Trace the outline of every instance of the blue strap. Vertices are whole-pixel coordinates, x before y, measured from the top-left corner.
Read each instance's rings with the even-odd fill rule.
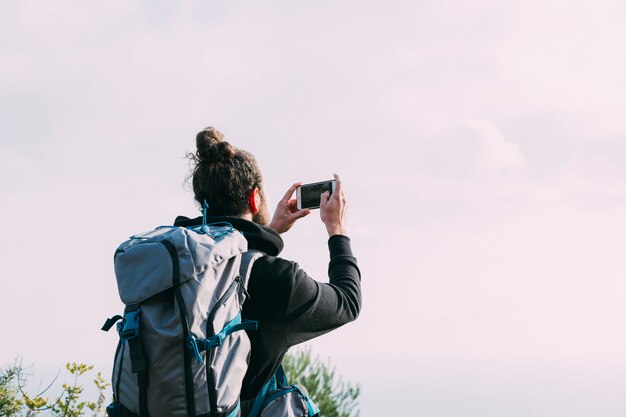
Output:
[[[201,229],[204,233],[208,235],[210,233],[209,232],[206,221],[207,215],[208,204],[205,198],[203,201],[203,212],[202,225]]]
[[[236,317],[231,320],[220,332],[208,339],[199,339],[199,348],[205,346],[204,351],[221,345],[224,339],[236,331],[247,330],[254,330],[258,329],[258,322],[250,320],[242,320],[240,312]]]
[[[250,320],[242,320],[240,312],[236,317],[231,320],[219,333],[207,339],[201,339],[191,335],[187,337],[187,344],[190,349],[192,349],[199,363],[204,363],[199,351],[207,351],[218,346],[222,345],[224,339],[233,333],[242,330],[254,330],[258,329],[258,322]]]
[[[205,226],[206,230],[203,229],[205,233],[211,237],[211,238],[216,239],[222,236],[232,233],[234,230],[234,228],[231,223],[225,222],[216,222]],[[210,233],[209,230],[208,226],[217,226],[226,227],[226,230],[218,232]]]
[[[289,394],[290,392],[297,391],[305,402],[307,406],[309,416],[314,417],[319,415],[320,411],[315,402],[302,392],[296,384],[288,385],[286,375],[281,363],[275,374],[264,385],[259,392],[252,407],[249,412],[248,417],[256,417],[259,412],[270,403],[279,397]],[[268,393],[277,390],[281,390],[272,395],[266,398]]]
[[[275,384],[275,378],[273,375],[263,386],[259,392],[252,407],[250,409],[247,417],[257,417],[257,415],[261,409],[263,404],[263,401],[266,395],[270,391],[270,387]]]
[[[295,391],[300,395],[302,399],[306,404],[308,411],[308,416],[313,417],[317,416],[320,412],[318,407],[313,400],[308,397],[297,385],[293,384],[292,385],[283,387],[279,389],[271,395],[267,396],[268,392],[272,392],[274,390],[270,389],[264,394],[260,408],[260,410],[263,409],[278,398],[285,396]],[[269,380],[267,385],[271,385]],[[248,417],[253,417],[250,413]],[[256,400],[255,403],[256,406]]]
[[[293,386],[288,387],[278,390],[271,395],[267,396],[264,400],[262,406],[262,408],[264,408],[271,403],[276,400],[276,399],[289,394],[292,392],[296,391],[300,392],[300,391],[295,385]]]
[[[228,417],[237,417],[239,416],[240,408],[240,403],[238,400],[237,405],[234,410],[230,413]]]
[[[307,396],[303,395],[303,397],[307,403],[308,413],[310,417],[314,417],[318,415],[320,411],[317,405]]]
[[[283,388],[288,386],[288,384],[285,372],[281,364],[278,368],[275,375],[276,375],[277,385],[278,388]]]
[[[274,391],[280,388],[283,388],[287,386],[287,382],[285,373],[281,363],[278,368],[276,372],[263,386],[259,392],[252,407],[248,413],[248,417],[255,417],[259,412],[266,404],[265,398],[268,392]],[[286,393],[284,392],[279,395],[283,395]]]
[[[270,379],[268,387],[269,392],[271,392],[277,390],[278,388],[276,377],[275,373]]]
[[[209,206],[205,198],[203,201],[203,211],[202,224],[200,230],[203,233],[215,239],[222,236],[230,233],[234,231],[234,227],[230,223],[226,222],[219,222],[207,224],[207,211]],[[229,228],[225,231],[211,234],[209,226],[226,226]]]
[[[209,236],[214,239],[225,235],[233,232],[234,228],[231,223],[225,222],[219,222],[215,223],[207,224],[207,211],[209,206],[205,198],[203,201],[203,211],[202,224],[200,230],[200,232],[205,234]],[[224,231],[216,233],[211,234],[209,226],[213,226],[211,225],[218,226],[226,226],[229,228]]]

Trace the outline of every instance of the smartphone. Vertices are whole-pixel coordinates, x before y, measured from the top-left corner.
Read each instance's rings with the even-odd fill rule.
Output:
[[[329,180],[325,181],[302,185],[296,189],[297,197],[297,206],[298,210],[320,208],[320,203],[321,195],[327,191],[331,194],[335,191],[335,180]]]

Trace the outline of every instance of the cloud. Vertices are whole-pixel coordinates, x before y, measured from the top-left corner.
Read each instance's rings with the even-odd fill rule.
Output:
[[[462,125],[467,129],[470,136],[470,140],[477,140],[481,148],[480,153],[483,164],[489,169],[491,167],[505,172],[522,170],[528,166],[518,146],[504,137],[500,129],[492,123],[478,119],[469,119]]]

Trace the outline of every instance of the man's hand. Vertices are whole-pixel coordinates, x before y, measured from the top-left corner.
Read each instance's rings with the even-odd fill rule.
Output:
[[[345,214],[347,210],[347,201],[344,194],[342,183],[338,175],[334,173],[334,177],[336,182],[334,191],[331,196],[329,192],[323,193],[321,197],[320,210],[320,216],[322,221],[325,225],[328,232],[329,236],[336,235],[346,235],[344,223]]]
[[[302,184],[299,182],[292,185],[281,200],[279,202],[269,226],[278,233],[281,234],[287,232],[297,220],[311,213],[310,209],[298,210],[296,199],[291,198],[297,187]]]

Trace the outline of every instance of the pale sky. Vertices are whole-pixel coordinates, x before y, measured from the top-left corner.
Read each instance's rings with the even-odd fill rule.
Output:
[[[208,125],[217,126],[230,142],[255,154],[263,170],[273,204],[292,182],[327,180],[335,171],[343,176],[351,208],[348,229],[363,275],[364,306],[359,320],[312,343],[313,352],[331,359],[344,379],[362,384],[361,417],[396,414],[431,417],[614,417],[626,415],[626,261],[626,4],[622,1],[341,1],[177,1],[80,2],[0,1],[0,228],[4,233],[1,246],[0,360],[7,365],[18,355],[46,375],[69,361],[84,361],[109,374],[117,336],[98,330],[105,318],[121,312],[112,265],[114,249],[131,234],[172,222],[177,214],[197,215],[191,191],[183,185],[188,168],[184,152],[194,150],[194,133]],[[296,260],[312,276],[325,281],[328,259],[324,229],[315,212],[286,235],[285,258]]]

